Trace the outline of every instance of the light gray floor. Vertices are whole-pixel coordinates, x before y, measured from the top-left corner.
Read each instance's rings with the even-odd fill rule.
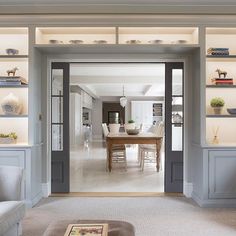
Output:
[[[127,171],[125,171],[124,165],[115,164],[112,173],[106,172],[106,150],[103,142],[98,140],[90,143],[89,148],[81,147],[72,149],[70,158],[70,191],[73,192],[164,192],[164,174],[163,167],[159,174],[156,170],[155,163],[146,163],[143,173],[141,170],[137,158],[137,145],[134,145],[126,149],[127,153]]]
[[[45,199],[35,208],[27,210],[27,214],[23,221],[23,236],[41,236],[51,222],[56,220],[67,219],[103,219],[128,221],[134,225],[136,230],[136,236],[224,236],[236,236],[236,209],[206,209],[198,207],[193,201],[182,197],[143,197],[129,198],[125,197],[115,198],[106,197],[102,198],[73,197],[63,198],[57,198],[49,198]]]

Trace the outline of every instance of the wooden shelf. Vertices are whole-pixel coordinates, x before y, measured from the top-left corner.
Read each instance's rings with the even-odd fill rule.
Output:
[[[0,55],[0,58],[15,58],[13,59],[17,58],[15,59],[20,58],[28,58],[28,55]]]
[[[236,88],[236,85],[206,85],[206,88]]]
[[[213,115],[206,115],[207,118],[236,118],[236,114],[234,115],[227,114],[217,115],[211,114]]]
[[[60,54],[61,53],[69,53],[73,54],[82,53],[104,53],[104,50],[105,51],[110,54],[115,53],[131,53],[135,52],[142,53],[146,52],[147,53],[185,53],[190,52],[197,48],[199,48],[199,44],[178,44],[180,45],[174,44],[131,44],[97,44],[69,45],[63,45],[57,44],[59,45],[43,44],[35,44],[34,47],[43,52],[50,53]]]
[[[217,61],[236,61],[236,55],[206,55],[207,62],[208,61],[214,61],[212,62]]]
[[[0,88],[28,88],[28,85],[0,85]]]
[[[27,115],[0,115],[0,118],[26,118],[29,116]]]

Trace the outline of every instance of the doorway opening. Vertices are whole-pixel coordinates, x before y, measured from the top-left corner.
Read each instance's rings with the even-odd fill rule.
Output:
[[[62,75],[69,85],[68,93],[69,101],[64,101],[70,108],[68,123],[70,124],[68,132],[58,133],[62,140],[70,136],[69,151],[68,155],[69,161],[69,169],[67,174],[69,179],[68,192],[163,192],[182,192],[183,178],[183,108],[183,63],[66,63],[70,66],[68,76]],[[107,154],[105,125],[110,133],[116,132],[126,134],[130,124],[143,135],[151,133],[162,137],[161,148],[158,154],[160,159],[160,168],[157,172],[156,166],[158,161],[156,149],[153,144],[125,144],[123,150],[119,150],[122,161],[113,161],[111,173],[107,168]],[[55,180],[59,181],[58,158],[54,164],[52,159],[52,170]],[[127,104],[121,104],[120,97],[125,97]],[[52,107],[62,106],[58,100],[58,104],[54,103]],[[63,192],[59,188],[53,192]],[[58,123],[52,123],[52,127],[58,125]],[[60,113],[64,115],[63,111],[58,111]],[[54,139],[52,134],[52,144]],[[61,172],[65,171],[61,167]]]

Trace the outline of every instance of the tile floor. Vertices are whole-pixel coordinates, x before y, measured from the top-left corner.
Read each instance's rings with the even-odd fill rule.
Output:
[[[106,171],[106,150],[102,140],[98,140],[90,143],[88,148],[84,147],[72,148],[71,152],[70,171],[70,191],[73,192],[164,192],[164,171],[156,172],[155,163],[146,163],[144,171],[141,171],[137,158],[137,145],[134,145],[126,149],[127,153],[127,171],[125,171],[124,166],[117,164],[114,166],[112,172],[110,173]]]

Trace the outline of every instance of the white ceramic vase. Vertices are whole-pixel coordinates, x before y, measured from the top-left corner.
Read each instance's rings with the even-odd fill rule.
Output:
[[[125,124],[125,130],[134,129],[135,129],[135,123],[127,123],[129,124]]]
[[[19,115],[21,111],[22,107],[21,103],[20,102],[18,97],[17,97],[12,93],[9,94],[5,97],[3,99],[1,103],[2,110],[5,115]]]

